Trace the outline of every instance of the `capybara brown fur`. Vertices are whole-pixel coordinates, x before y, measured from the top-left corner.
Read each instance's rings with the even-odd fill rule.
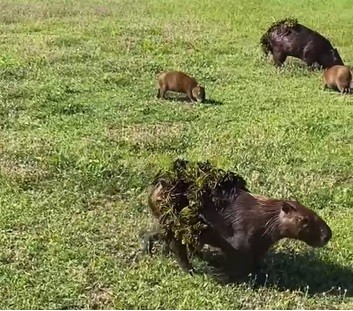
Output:
[[[278,241],[284,238],[300,240],[312,247],[323,247],[332,238],[332,231],[325,221],[313,211],[296,201],[269,198],[252,194],[245,189],[237,189],[226,194],[222,199],[222,209],[214,209],[212,201],[205,202],[202,212],[199,216],[209,227],[201,232],[200,239],[202,244],[207,244],[221,249],[226,259],[225,269],[231,281],[237,281],[244,280],[249,273],[255,272],[260,262],[271,247]],[[183,270],[192,274],[193,268],[189,260],[187,248],[183,243],[173,237],[169,245],[171,250],[175,255],[179,264]],[[149,197],[149,204],[153,215],[157,218],[161,216],[158,210],[158,201],[163,199],[163,181],[153,187]]]
[[[263,50],[266,55],[270,52],[273,56],[274,61],[276,66],[282,66],[288,56],[290,56],[301,59],[306,63],[308,67],[312,67],[316,63],[323,68],[327,68],[336,65],[343,65],[343,62],[336,48],[333,47],[329,40],[317,32],[308,28],[303,25],[298,23],[296,19],[285,19],[273,24],[261,38],[260,42]]]
[[[191,102],[199,101],[200,102],[204,102],[205,98],[205,88],[198,83],[195,78],[193,78],[182,72],[178,71],[170,71],[161,73],[158,77],[158,86],[157,84],[158,89],[157,98],[165,98],[166,91],[171,91],[185,93],[189,98]]]
[[[336,89],[334,90],[339,90],[342,94],[346,93],[350,93],[351,84],[352,80],[352,73],[348,67],[340,65],[336,65],[331,67],[324,70],[324,89],[329,88]]]

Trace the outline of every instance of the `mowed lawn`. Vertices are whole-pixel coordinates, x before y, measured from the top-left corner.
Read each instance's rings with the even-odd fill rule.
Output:
[[[349,0],[324,1],[314,0],[278,1],[242,0],[100,0],[53,1],[45,0],[2,0],[0,7],[0,308],[58,308],[146,308],[223,309],[246,308],[353,308],[353,95],[345,96],[322,89],[322,71],[309,72],[299,61],[290,58],[283,69],[276,71],[270,59],[263,59],[259,45],[260,37],[274,20],[293,16],[302,23],[322,33],[337,47],[345,63],[353,66],[353,2]],[[210,160],[216,166],[238,172],[246,179],[252,192],[280,198],[295,198],[319,213],[333,229],[333,237],[327,247],[314,249],[295,241],[283,241],[266,258],[267,281],[264,287],[254,288],[254,279],[243,285],[222,285],[209,267],[200,261],[193,261],[199,273],[193,277],[182,273],[173,256],[165,257],[158,250],[153,258],[140,253],[140,232],[148,228],[150,221],[146,200],[146,187],[158,170],[166,168],[177,157],[200,161]],[[206,95],[212,102],[191,107],[181,101],[160,101],[156,99],[155,78],[159,71],[171,69],[182,70],[197,78],[206,88]]]

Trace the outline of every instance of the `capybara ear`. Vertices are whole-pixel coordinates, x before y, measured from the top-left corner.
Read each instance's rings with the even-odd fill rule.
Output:
[[[282,209],[283,212],[287,214],[292,212],[296,211],[296,208],[294,206],[287,202],[283,202]]]

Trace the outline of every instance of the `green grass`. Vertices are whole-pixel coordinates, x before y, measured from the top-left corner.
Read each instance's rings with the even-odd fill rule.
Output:
[[[353,308],[353,164],[353,97],[322,90],[321,72],[306,70],[299,61],[290,59],[282,70],[276,70],[270,60],[262,59],[259,38],[274,19],[291,16],[328,37],[339,50],[344,62],[353,65],[352,18],[352,0],[323,1],[313,0],[279,1],[201,0],[160,0],[71,1],[7,0],[0,5],[0,308],[185,308],[201,309],[268,308],[330,308],[334,309]],[[146,186],[158,170],[165,168],[178,156],[193,160],[209,160],[218,167],[236,171],[246,179],[252,192],[275,197],[295,197],[324,217],[333,229],[333,238],[326,248],[313,250],[301,243],[284,241],[267,257],[268,282],[265,287],[253,289],[251,279],[246,285],[220,285],[211,273],[201,273],[192,278],[179,269],[173,257],[164,257],[158,253],[152,258],[135,252],[140,248],[139,232],[148,227],[150,219],[146,203]],[[205,85],[207,97],[223,104],[190,106],[176,101],[159,102],[155,97],[155,77],[160,70],[180,69],[194,76]],[[210,271],[203,263],[194,261],[199,271]]]

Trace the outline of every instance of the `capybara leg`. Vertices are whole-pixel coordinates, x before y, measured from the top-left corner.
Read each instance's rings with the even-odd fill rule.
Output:
[[[275,63],[275,64],[277,67],[281,67],[285,61],[287,57],[288,56],[284,53],[276,50],[275,49],[273,55],[273,59]]]
[[[307,65],[307,69],[310,71],[313,71],[315,68],[314,64],[310,59],[309,61],[305,61]]]
[[[196,101],[192,94],[192,92],[193,91],[189,90],[188,89],[187,94],[191,102],[194,103]]]
[[[160,234],[158,233],[160,232],[148,232],[144,234],[143,238],[143,242],[142,251],[150,255],[152,255],[152,250],[154,242],[154,241],[158,239]]]
[[[160,240],[161,243],[163,240],[162,252],[164,255],[168,255],[170,251],[170,248],[167,242],[166,244],[165,241],[161,238],[160,233],[159,231],[151,231],[144,234],[142,240],[142,251],[152,256],[153,253],[152,252],[153,246],[155,241]]]
[[[339,85],[337,86],[342,96],[343,94],[344,96],[345,90],[346,89],[342,86]]]
[[[181,268],[185,271],[192,275],[193,275],[194,271],[193,267],[192,266],[189,261],[187,254],[187,249],[185,245],[173,238],[171,242],[170,243],[170,248],[175,255],[178,262]]]
[[[305,63],[306,63],[309,70],[313,70],[315,68],[314,65],[314,61],[310,58],[306,58],[308,59],[304,59]]]
[[[166,99],[165,94],[167,90],[167,87],[163,85],[159,90],[160,94],[160,97],[159,98],[163,97],[161,98]]]
[[[308,70],[313,70],[314,68],[315,58],[312,56],[310,51],[306,51],[305,53],[304,51],[303,58],[304,62],[306,63],[308,68],[310,69]]]
[[[227,250],[227,247],[229,247],[228,243],[223,239],[215,232],[213,230],[207,229],[205,230],[203,230],[200,235],[200,240],[202,243],[203,244],[207,244],[215,247],[220,248],[224,250]]]
[[[209,229],[208,229],[201,231],[200,237],[200,241],[202,245],[207,244],[216,248],[221,249],[223,254],[230,248],[230,245],[222,238],[215,232]],[[224,256],[220,254],[216,254],[216,252],[212,252],[212,251],[207,254],[200,251],[198,254],[200,258],[206,261],[211,265],[215,267],[219,267],[222,265],[224,268]],[[221,260],[222,264],[220,262]]]
[[[159,98],[160,98],[161,93],[160,95],[160,88],[159,90],[158,88],[156,97]]]
[[[253,259],[248,255],[240,252],[234,248],[226,241],[211,230],[204,230],[200,236],[202,243],[208,244],[221,249],[226,258],[225,257],[225,262],[223,267],[226,271],[230,282],[241,281],[245,280],[248,274],[252,271]]]
[[[168,255],[170,252],[170,247],[168,243],[164,243],[162,248],[162,252],[164,255]]]
[[[254,270],[252,258],[248,255],[240,253],[236,253],[236,254],[227,255],[226,268],[229,276],[229,280],[232,282],[242,282],[246,281],[250,273]]]

